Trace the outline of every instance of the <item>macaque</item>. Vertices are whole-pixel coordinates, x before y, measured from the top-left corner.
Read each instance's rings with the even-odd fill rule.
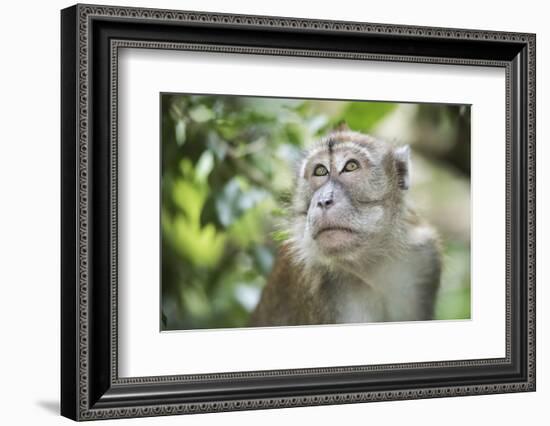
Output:
[[[270,277],[251,320],[251,326],[276,326],[426,320],[433,318],[435,298],[440,281],[441,263],[438,237],[434,229],[416,215],[406,199],[411,183],[410,146],[396,147],[368,135],[340,128],[326,135],[307,152],[298,168],[289,221],[290,238],[281,245]]]

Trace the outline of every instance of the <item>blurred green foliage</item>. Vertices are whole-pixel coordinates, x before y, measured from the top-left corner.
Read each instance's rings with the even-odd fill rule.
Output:
[[[302,149],[344,119],[354,131],[370,132],[400,105],[395,103],[326,101],[230,96],[208,96],[163,94],[161,98],[162,175],[161,190],[162,275],[162,309],[161,322],[163,330],[207,328],[229,328],[246,326],[250,313],[254,309],[273,264],[278,243],[286,238],[285,233],[277,228],[291,193],[295,165]],[[458,282],[438,301],[437,318],[469,318],[469,246],[457,243],[444,246],[447,258],[460,259],[455,267],[460,273],[447,278]]]

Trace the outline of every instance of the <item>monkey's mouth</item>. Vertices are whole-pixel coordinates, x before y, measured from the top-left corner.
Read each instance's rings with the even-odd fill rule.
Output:
[[[321,228],[314,233],[313,238],[314,239],[316,239],[320,236],[326,233],[340,233],[353,234],[356,232],[352,229],[347,227],[337,226],[329,226]]]

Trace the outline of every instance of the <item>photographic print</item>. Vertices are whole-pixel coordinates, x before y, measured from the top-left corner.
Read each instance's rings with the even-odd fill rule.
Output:
[[[255,97],[251,96],[160,93],[161,201],[161,287],[160,330],[179,330],[470,319],[470,105]]]

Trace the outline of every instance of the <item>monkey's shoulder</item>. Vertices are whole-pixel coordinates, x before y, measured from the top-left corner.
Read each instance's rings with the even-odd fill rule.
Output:
[[[293,325],[307,322],[301,315],[304,311],[305,295],[300,288],[303,284],[303,270],[296,264],[290,244],[282,244],[279,248],[274,265],[262,294],[260,301],[253,315],[252,322],[253,325],[268,325],[272,326],[283,325]]]
[[[291,288],[295,285],[293,283],[300,279],[301,270],[297,264],[296,259],[297,257],[290,243],[284,243],[279,246],[274,266],[270,275],[270,283],[277,284],[279,288],[287,287]]]
[[[437,231],[426,221],[419,216],[411,209],[409,209],[406,216],[405,221],[406,225],[405,238],[404,244],[412,250],[425,251],[433,251],[440,252],[441,246],[441,240]]]
[[[438,284],[441,271],[442,255],[442,246],[441,239],[437,231],[427,222],[416,216],[413,223],[409,223],[407,228],[404,247],[406,247],[406,263],[416,271],[416,275],[422,277],[430,276],[430,281],[436,280]]]

